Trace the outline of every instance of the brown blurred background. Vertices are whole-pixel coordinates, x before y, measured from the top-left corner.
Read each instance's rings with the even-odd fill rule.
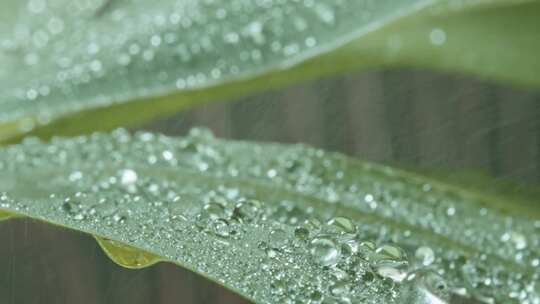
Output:
[[[234,102],[210,103],[139,128],[174,135],[185,134],[192,126],[207,126],[218,136],[228,138],[292,143],[301,142],[368,160],[415,167],[443,168],[443,172],[459,172],[465,169],[483,170],[493,176],[534,186],[540,181],[540,92],[520,88],[511,88],[466,77],[406,69],[408,70],[376,71],[329,78],[238,99]],[[91,238],[85,236],[25,220],[0,222],[0,303],[186,303],[246,303],[243,300],[212,283],[172,265],[164,264],[141,270],[127,270],[117,266],[106,257]]]

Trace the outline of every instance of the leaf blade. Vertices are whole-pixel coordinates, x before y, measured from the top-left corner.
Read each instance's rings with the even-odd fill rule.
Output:
[[[0,96],[0,141],[17,140],[19,136],[32,131],[39,136],[80,134],[92,130],[109,130],[117,126],[139,123],[205,101],[228,98],[262,89],[353,69],[381,66],[417,66],[472,73],[495,79],[501,79],[534,86],[538,85],[536,53],[539,47],[535,38],[535,13],[539,8],[537,1],[483,1],[452,8],[446,1],[379,1],[374,5],[361,1],[344,1],[333,4],[304,8],[300,5],[290,3],[266,9],[246,0],[241,11],[231,12],[222,22],[212,14],[224,14],[225,8],[197,1],[181,2],[182,8],[171,8],[173,1],[164,0],[141,6],[112,1],[109,12],[94,16],[101,7],[98,0],[95,7],[74,9],[60,1],[38,13],[33,12],[16,1],[9,1],[13,12],[0,33],[4,45],[0,55],[0,61],[5,68],[0,73],[0,82],[4,87]],[[213,22],[197,24],[188,12],[187,6]],[[288,12],[290,17],[273,20],[267,16],[273,11]],[[40,26],[48,21],[53,32],[62,24],[60,33],[44,33]],[[28,39],[12,29],[17,26],[34,35],[35,39]],[[205,53],[206,32],[215,33],[210,40],[214,45]],[[276,43],[275,51],[259,36]],[[188,22],[189,31],[182,30],[181,22]],[[81,36],[82,28],[91,30]],[[222,29],[216,30],[216,20]],[[461,45],[470,45],[464,51]]]
[[[129,248],[125,253],[108,255],[128,257],[121,264],[139,267],[163,260],[173,262],[205,276],[258,303],[269,303],[277,300],[345,297],[364,303],[398,303],[420,294],[426,284],[425,273],[434,274],[415,263],[415,254],[426,245],[438,259],[430,266],[445,272],[444,282],[453,288],[464,288],[472,297],[491,297],[496,301],[512,302],[509,292],[527,290],[527,300],[539,296],[533,284],[539,270],[529,267],[538,257],[537,215],[490,207],[490,198],[388,167],[355,161],[339,155],[301,146],[264,145],[216,140],[203,131],[195,130],[187,138],[175,139],[143,133],[133,137],[119,130],[114,136],[96,135],[68,140],[53,140],[52,145],[33,142],[7,148],[0,152],[0,163],[3,170],[11,173],[11,184],[0,178],[0,192],[5,192],[0,208],[112,240],[115,248]],[[390,243],[397,244],[409,254],[407,272],[417,274],[418,278],[389,285],[385,279],[402,280],[401,272],[373,258],[386,250],[397,252],[402,249],[387,249]],[[493,278],[507,275],[511,285],[498,281],[492,286],[477,285],[487,278]],[[322,281],[346,284],[339,294]],[[333,244],[350,246],[354,242],[352,255],[344,247],[331,251]],[[370,253],[367,241],[374,241],[381,251]],[[353,228],[338,216],[353,219]],[[141,252],[130,248],[135,247],[152,255],[140,257]],[[340,271],[348,273],[345,281]]]

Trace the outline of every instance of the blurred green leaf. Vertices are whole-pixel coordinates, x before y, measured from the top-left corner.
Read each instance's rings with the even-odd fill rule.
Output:
[[[0,221],[3,220],[10,218],[13,216],[11,213],[0,210]]]
[[[172,138],[148,133],[130,134],[119,129],[111,135],[98,134],[70,139],[54,139],[49,144],[33,139],[0,150],[0,210],[36,219],[94,235],[109,256],[120,265],[132,268],[146,267],[160,261],[168,261],[190,269],[258,303],[319,303],[323,301],[348,301],[354,303],[448,303],[446,299],[471,298],[484,303],[534,303],[540,299],[539,275],[540,255],[540,213],[538,208],[512,208],[514,203],[475,190],[465,190],[411,173],[375,164],[360,162],[341,155],[299,145],[292,146],[217,140],[205,130],[195,129],[186,138]]]
[[[540,8],[539,1],[508,0],[458,1],[430,0],[395,0],[281,1],[238,0],[234,1],[172,0],[144,1],[102,0],[98,1],[68,0],[8,0],[3,2],[0,21],[0,141],[12,141],[29,132],[45,137],[55,134],[73,135],[93,130],[108,130],[120,125],[131,125],[171,113],[203,101],[222,100],[235,96],[346,70],[384,66],[417,66],[472,73],[483,77],[534,86],[539,84],[540,61],[536,60],[540,42],[537,38],[537,18]]]

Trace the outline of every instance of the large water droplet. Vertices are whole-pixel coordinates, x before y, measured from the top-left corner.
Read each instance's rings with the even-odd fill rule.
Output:
[[[400,263],[395,263],[386,262],[382,263],[379,263],[376,267],[376,273],[385,278],[388,278],[397,283],[399,283],[403,281],[407,276],[407,272],[405,267]]]
[[[295,238],[296,236],[299,240],[304,241],[308,239],[309,235],[309,230],[306,228],[302,227],[298,227],[294,230]]]
[[[231,233],[231,229],[228,222],[226,220],[222,219],[218,219],[212,222],[212,231],[217,235],[221,237],[228,237]]]
[[[316,262],[324,266],[332,266],[338,263],[341,255],[338,245],[332,240],[328,238],[323,237],[319,238],[316,238],[311,241],[310,248],[310,253],[314,258]]]
[[[216,220],[221,218],[225,218],[227,215],[225,207],[221,204],[212,202],[212,203],[205,204],[203,208],[203,214],[207,216],[208,218],[212,220]]]
[[[233,213],[233,218],[241,222],[251,222],[257,219],[261,212],[261,203],[256,200],[242,200],[236,204]]]
[[[352,222],[351,220],[345,217],[336,217],[330,220],[329,220],[327,224],[330,231],[337,233],[348,234],[354,234],[356,231],[356,227]]]
[[[405,252],[400,248],[396,246],[390,245],[383,245],[375,250],[375,254],[371,255],[370,258],[376,270],[377,274],[383,277],[388,278],[397,283],[401,282],[407,277],[408,267],[408,263]]]

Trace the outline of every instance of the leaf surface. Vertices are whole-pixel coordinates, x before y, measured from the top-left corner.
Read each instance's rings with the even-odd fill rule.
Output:
[[[480,1],[405,0],[271,1],[245,0],[226,1],[188,0],[131,1],[121,0],[77,1],[67,0],[5,0],[0,18],[0,141],[13,141],[30,132],[45,137],[54,134],[72,135],[95,130],[108,130],[118,126],[132,125],[206,101],[227,99],[239,95],[352,69],[386,66],[416,66],[471,73],[485,77],[534,86],[539,85],[540,64],[536,57],[540,49],[540,41],[537,37],[537,18],[540,7],[539,1],[517,1],[488,0]]]
[[[51,144],[32,139],[0,150],[0,211],[36,219],[94,235],[107,254],[120,265],[132,268],[146,267],[160,261],[172,262],[213,280],[257,303],[344,303],[453,303],[458,298],[472,298],[485,303],[536,303],[539,299],[540,215],[537,207],[513,208],[512,200],[502,203],[490,194],[462,189],[414,174],[384,166],[363,162],[301,145],[284,145],[217,140],[205,130],[195,129],[185,138],[174,138],[148,133],[130,134],[124,131],[66,139],[53,139]]]

